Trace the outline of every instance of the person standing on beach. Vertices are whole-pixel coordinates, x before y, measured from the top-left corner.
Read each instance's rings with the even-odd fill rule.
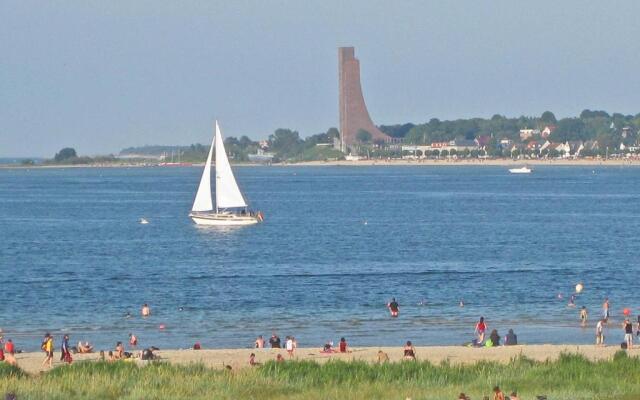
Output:
[[[53,341],[53,337],[48,333],[46,333],[44,339],[44,340],[41,346],[41,349],[45,352],[46,356],[42,364],[43,367],[47,364],[48,364],[50,369],[52,367],[53,353],[54,344]]]
[[[625,318],[625,320],[623,324],[623,328],[625,332],[624,338],[624,342],[626,343],[628,351],[629,350],[631,350],[633,345],[633,328],[632,324],[628,318]]]
[[[269,341],[271,348],[281,348],[281,341],[279,337],[280,336],[277,336],[275,332],[273,332],[271,337],[269,340]]]
[[[285,343],[287,353],[291,359],[294,357],[295,348],[297,347],[293,337],[291,336],[287,336],[286,345]]]
[[[255,342],[255,348],[259,348],[260,349],[264,348],[265,340],[264,340],[262,335],[259,335]]]
[[[70,364],[72,363],[72,358],[69,346],[69,337],[68,335],[64,335],[61,346],[61,356],[60,360],[66,362]]]
[[[481,345],[484,340],[484,337],[487,327],[484,320],[484,317],[481,316],[479,322],[476,324],[475,329],[475,334],[477,338],[477,343]]]
[[[596,345],[599,346],[604,346],[604,320],[600,319],[597,324],[596,327]]]
[[[388,308],[392,317],[398,317],[399,313],[399,305],[394,297],[392,299],[387,305]]]
[[[610,305],[608,297],[607,299],[606,297],[602,306],[603,310],[603,318],[605,322],[607,322],[609,317],[609,311]]]

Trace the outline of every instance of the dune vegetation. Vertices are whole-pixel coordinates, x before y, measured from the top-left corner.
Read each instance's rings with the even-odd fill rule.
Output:
[[[640,359],[627,357],[626,353],[620,352],[611,360],[592,362],[582,356],[563,354],[557,361],[537,362],[521,357],[512,360],[508,363],[480,362],[472,365],[434,364],[426,362],[406,362],[377,365],[364,362],[332,361],[322,365],[311,361],[297,361],[278,363],[271,361],[261,366],[236,371],[211,369],[197,364],[182,367],[158,361],[141,367],[132,362],[82,362],[69,366],[62,366],[36,376],[29,375],[17,368],[0,363],[0,394],[14,393],[17,399],[282,399],[457,399],[459,392],[464,392],[472,399],[492,398],[492,388],[498,384],[508,396],[513,391],[517,391],[521,399],[535,399],[539,396],[546,396],[549,400],[572,399],[640,399]]]

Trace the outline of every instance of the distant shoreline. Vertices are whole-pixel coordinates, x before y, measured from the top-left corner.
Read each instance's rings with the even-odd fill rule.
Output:
[[[630,159],[579,159],[527,160],[493,159],[457,159],[437,160],[429,159],[421,160],[399,159],[384,160],[334,161],[313,161],[269,164],[247,163],[234,163],[233,166],[250,167],[281,166],[285,167],[306,166],[347,166],[351,167],[368,166],[484,166],[496,166],[513,167],[526,165],[531,166],[640,166],[640,157]],[[2,164],[0,169],[55,169],[78,168],[178,168],[186,166],[165,166],[145,164],[96,164],[40,165],[22,165]],[[194,163],[186,167],[202,167],[205,163]]]

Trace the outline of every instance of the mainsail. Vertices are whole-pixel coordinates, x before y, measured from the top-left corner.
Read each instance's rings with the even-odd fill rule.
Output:
[[[238,186],[234,176],[225,150],[223,140],[217,120],[216,122],[215,144],[216,158],[215,163],[216,181],[216,209],[235,208],[248,207]],[[208,162],[210,161],[211,153],[210,151]],[[201,192],[199,188],[198,193]]]
[[[201,179],[193,205],[192,211],[196,212],[213,210],[211,190],[211,166],[212,156],[215,142],[215,138],[214,136],[208,155]]]

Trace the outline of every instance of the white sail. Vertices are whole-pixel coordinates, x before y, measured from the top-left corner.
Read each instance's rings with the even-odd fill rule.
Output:
[[[196,212],[213,210],[211,190],[211,166],[212,156],[215,142],[215,138],[214,136],[208,155],[203,172],[197,192],[193,205],[192,211]]]
[[[215,166],[216,178],[216,209],[248,207],[238,186],[232,171],[224,146],[223,141],[218,123],[216,120],[215,148],[216,162]]]

